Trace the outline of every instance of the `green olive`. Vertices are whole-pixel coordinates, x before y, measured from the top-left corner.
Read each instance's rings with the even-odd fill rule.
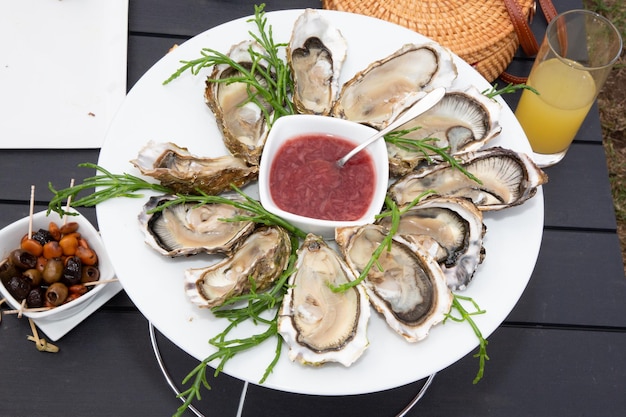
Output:
[[[52,284],[60,280],[63,273],[64,266],[62,260],[57,258],[52,259],[48,260],[43,270],[42,276],[43,280],[46,284]]]

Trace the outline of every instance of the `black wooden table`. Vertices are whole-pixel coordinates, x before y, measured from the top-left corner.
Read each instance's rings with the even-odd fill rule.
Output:
[[[489,356],[484,379],[475,386],[471,383],[478,364],[471,354],[438,373],[424,396],[407,416],[624,416],[626,405],[626,287],[597,109],[593,108],[564,161],[547,170],[551,181],[544,187],[545,207],[545,228],[538,260],[526,292],[503,324],[489,338]],[[0,416],[170,416],[180,404],[160,370],[150,341],[149,324],[123,291],[56,343],[62,348],[58,354],[39,353],[26,338],[30,331],[28,320],[5,315],[0,327]],[[223,374],[211,381],[213,389],[205,394],[197,409],[206,416],[396,416],[424,385],[424,380],[383,392],[360,396],[320,397],[285,393],[242,382]],[[253,2],[245,0],[129,0],[128,88],[171,47],[215,25],[253,13]],[[79,181],[93,173],[76,166],[82,162],[98,162],[98,149],[55,150],[17,149],[0,151],[0,228],[28,214],[29,185],[38,186],[36,210],[44,209],[51,195],[47,190],[47,183],[65,184],[70,177]],[[155,337],[172,380],[178,383],[198,363],[156,332]],[[267,10],[322,6],[318,0],[269,0]],[[533,61],[519,56],[512,65],[513,72],[527,73]],[[555,2],[559,11],[580,6],[580,2],[562,0]],[[546,20],[538,13],[532,26],[541,37]],[[518,96],[512,95],[506,98],[514,109]],[[83,211],[95,223],[95,209]]]

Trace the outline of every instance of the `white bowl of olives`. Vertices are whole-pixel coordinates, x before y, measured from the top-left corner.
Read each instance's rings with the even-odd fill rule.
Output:
[[[106,286],[97,282],[106,282],[114,277],[114,269],[108,257],[99,233],[89,221],[79,213],[62,218],[56,213],[43,211],[33,214],[31,227],[29,217],[23,218],[0,230],[0,292],[12,308],[18,310],[25,316],[35,319],[58,320],[67,318],[84,309]]]

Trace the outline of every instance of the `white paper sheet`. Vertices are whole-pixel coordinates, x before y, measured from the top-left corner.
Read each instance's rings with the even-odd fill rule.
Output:
[[[97,148],[101,146],[110,122],[126,94],[127,41],[128,23],[128,0],[0,0],[0,148]]]

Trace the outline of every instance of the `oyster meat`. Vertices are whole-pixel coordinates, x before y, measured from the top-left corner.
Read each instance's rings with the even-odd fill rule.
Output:
[[[160,253],[171,257],[192,255],[198,253],[215,253],[230,254],[243,239],[254,230],[255,224],[251,221],[224,221],[239,216],[251,216],[252,214],[246,211],[225,203],[218,203],[199,205],[195,203],[191,203],[170,205],[160,211],[152,212],[155,208],[175,198],[171,195],[151,197],[138,217],[145,237],[145,242]]]
[[[338,286],[353,281],[357,278],[337,253],[327,245],[321,237],[309,233],[299,250],[295,271],[289,279],[289,288],[283,300],[278,321],[278,330],[289,347],[289,356],[291,360],[310,365],[320,365],[327,362],[338,362],[348,367],[360,357],[369,344],[366,333],[370,312],[366,294],[360,284],[343,291],[333,292],[330,286]]]
[[[483,245],[483,238],[486,231],[486,227],[483,222],[482,212],[469,200],[464,198],[435,196],[425,199],[401,214],[397,234],[405,237],[410,235],[413,241],[421,246],[438,261],[444,273],[448,287],[452,290],[463,290],[470,282],[479,264],[484,260],[485,252]],[[388,230],[391,225],[391,220],[388,216],[377,222]]]
[[[187,149],[170,142],[164,142],[158,143],[150,140],[139,152],[137,158],[130,161],[142,174],[155,178],[163,185],[175,192],[184,194],[197,193],[198,189],[208,194],[215,195],[231,189],[230,185],[242,186],[258,177],[258,167],[249,165],[241,159],[229,155],[213,158],[203,158],[192,155]]]
[[[276,226],[265,226],[257,229],[245,239],[232,256],[205,268],[193,268],[185,270],[185,291],[191,302],[201,307],[208,308],[219,306],[232,297],[246,293],[250,290],[253,280],[256,292],[268,289],[271,285],[281,274],[287,266],[291,250],[291,245],[289,235],[283,228]]]
[[[243,159],[252,165],[258,165],[262,151],[269,130],[266,114],[273,115],[273,107],[259,96],[256,97],[261,106],[249,100],[249,84],[242,82],[220,82],[220,80],[242,76],[239,71],[227,64],[216,65],[206,84],[205,95],[205,101],[214,113],[218,125],[222,132],[225,146],[235,156]],[[253,66],[250,51],[251,50],[262,55],[264,51],[258,43],[253,41],[245,41],[233,46],[228,54],[231,59],[249,71]],[[265,79],[258,74],[258,82],[262,85],[266,84]]]
[[[372,267],[369,271],[364,283],[370,302],[378,312],[382,314],[391,328],[410,342],[416,342],[425,338],[432,327],[443,320],[450,309],[452,301],[452,294],[447,285],[445,276],[436,260],[409,236],[403,237],[395,235],[390,250],[384,250],[378,260],[380,267]],[[348,265],[352,268],[356,275],[360,275],[387,233],[381,225],[368,225],[336,229],[336,240],[339,245]]]
[[[425,92],[438,87],[449,87],[457,75],[457,69],[448,50],[434,43],[422,44],[407,44],[391,55],[370,65],[344,84],[331,113],[334,116],[369,125],[379,129],[383,128],[411,105],[424,96]]]
[[[287,50],[287,59],[292,72],[294,85],[293,102],[300,113],[328,115],[336,98],[339,87],[338,82],[342,66],[346,56],[347,48],[346,42],[339,30],[333,26],[316,11],[312,9],[308,9],[296,20]]]
[[[408,204],[427,190],[435,190],[439,195],[463,197],[471,199],[476,206],[482,211],[497,210],[521,204],[535,195],[538,187],[547,182],[548,177],[526,154],[499,147],[493,147],[485,150],[458,155],[457,158],[463,168],[480,180],[480,184],[469,178],[457,168],[453,167],[448,163],[438,163],[420,168],[402,177],[389,188],[389,194],[399,206]]]
[[[499,123],[501,106],[498,102],[487,97],[473,86],[464,91],[450,91],[431,109],[398,128],[398,130],[414,130],[402,136],[411,139],[420,140],[428,138],[434,139],[430,144],[441,148],[448,148],[448,154],[455,155],[465,152],[476,151],[498,135],[502,129]],[[390,163],[390,170],[393,176],[405,175],[414,169],[426,157],[421,150],[407,150],[406,147],[401,147],[388,142],[387,146]],[[437,158],[436,154],[432,153],[428,157]]]

